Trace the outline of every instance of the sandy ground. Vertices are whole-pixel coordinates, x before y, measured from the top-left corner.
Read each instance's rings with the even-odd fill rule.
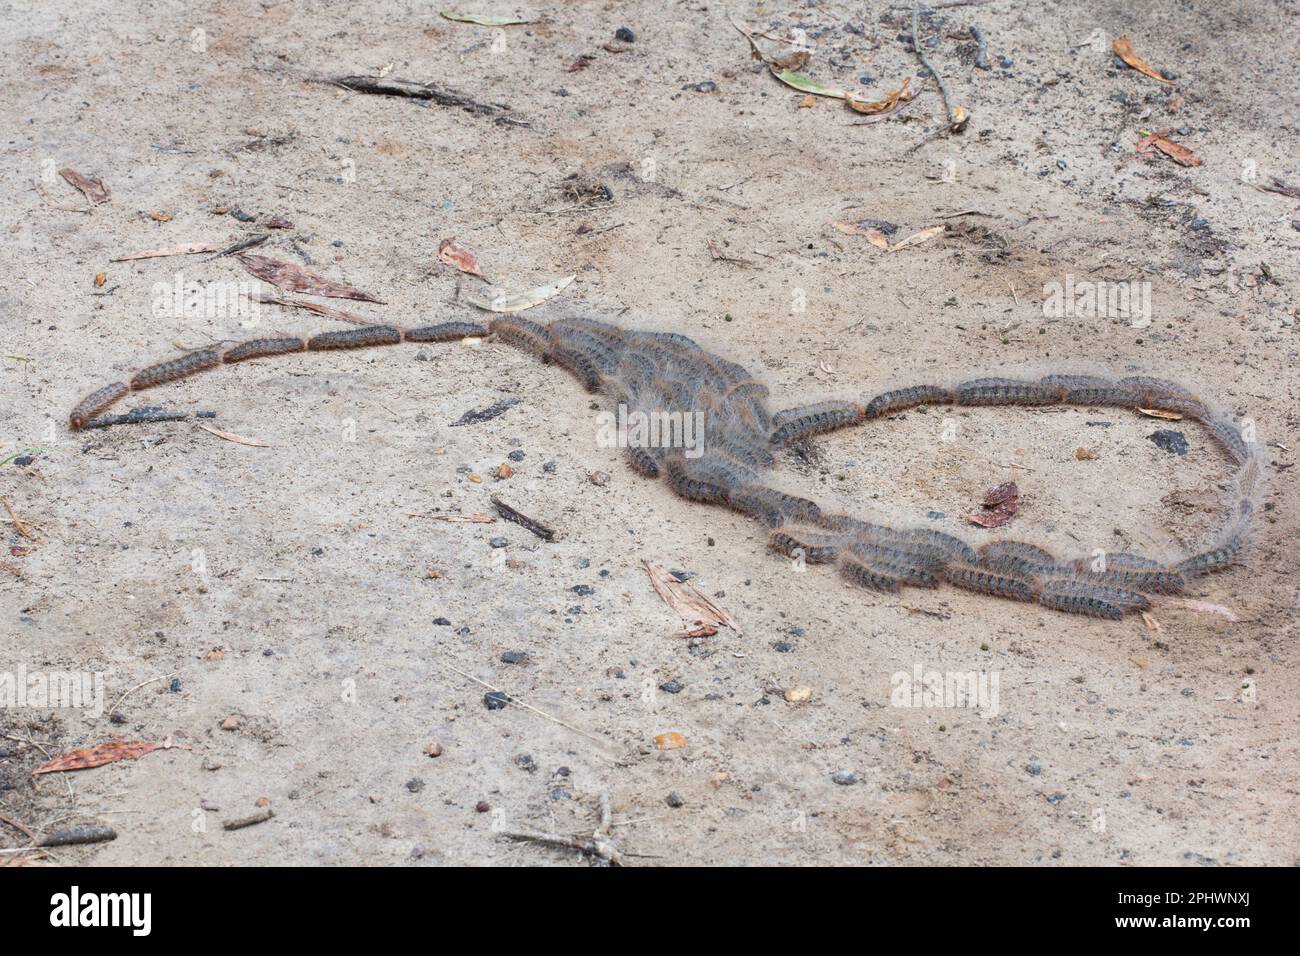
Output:
[[[931,57],[971,116],[965,134],[922,142],[943,115],[906,42],[907,15],[881,4],[526,3],[504,9],[546,19],[506,29],[450,23],[425,4],[87,2],[3,5],[4,244],[0,246],[0,460],[34,448],[32,463],[0,465],[0,492],[29,526],[0,525],[0,672],[102,672],[105,708],[0,708],[0,814],[44,831],[79,822],[116,827],[115,842],[50,852],[52,863],[579,864],[578,854],[505,840],[502,829],[591,830],[600,793],[611,795],[616,839],[633,864],[1295,864],[1298,832],[1296,502],[1298,200],[1256,188],[1275,177],[1297,185],[1297,7],[1293,2],[1009,3],[945,9],[927,22]],[[1193,383],[1257,424],[1270,486],[1245,565],[1197,584],[1196,594],[1240,618],[1161,607],[1158,633],[1138,619],[1097,622],[944,589],[882,597],[768,554],[756,525],[673,497],[597,444],[591,400],[570,378],[495,344],[390,349],[250,363],[136,397],[215,418],[205,423],[270,446],[232,444],[186,421],[72,434],[66,413],[90,389],[183,348],[250,335],[230,314],[178,315],[152,308],[155,283],[250,281],[233,258],[110,259],[167,243],[226,243],[269,230],[260,251],[375,293],[385,305],[316,300],[407,325],[473,314],[459,298],[478,283],[437,262],[438,241],[455,235],[499,286],[517,290],[572,273],[577,282],[533,316],[583,312],[688,334],[762,375],[779,401],[874,394],[889,384],[1066,368],[1155,373]],[[1026,503],[1008,530],[1070,554],[1129,546],[1160,554],[1198,542],[1220,522],[1230,465],[1195,426],[1181,458],[1147,440],[1162,423],[1120,410],[933,410],[824,438],[817,458],[782,460],[778,483],[838,508],[992,538],[962,521],[991,484],[1018,480]],[[808,107],[751,59],[728,14],[778,37],[807,37],[815,77],[881,98],[908,76],[927,91],[898,118],[871,125],[830,98]],[[1151,283],[1151,326],[1112,316],[1044,317],[1044,288],[1070,278]],[[346,92],[311,77],[384,72],[509,104],[522,126],[452,108]],[[642,560],[685,571],[741,624],[700,642],[669,636],[686,624],[650,590]],[[918,669],[995,677],[997,711],[891,705],[896,674]],[[48,756],[118,737],[179,746],[78,774],[29,775]],[[898,224],[897,238],[942,222],[948,234],[892,254],[827,225],[870,218]],[[492,493],[560,531],[551,545],[510,524],[447,523],[411,515],[490,513]],[[1140,129],[1171,129],[1204,165],[1134,155]],[[1115,65],[1105,45],[1125,32],[1172,85]],[[105,180],[113,197],[89,211],[56,174],[64,166]],[[259,332],[343,327],[307,313],[266,307]],[[510,396],[522,402],[487,424],[449,428],[462,413]],[[473,676],[527,702],[490,711]],[[975,70],[971,23],[986,31],[993,69]],[[611,203],[574,195],[572,173],[609,187]],[[221,823],[256,812],[262,800],[275,818],[234,832]],[[625,53],[603,49],[622,25],[637,35]],[[512,450],[525,453],[505,482],[489,477]],[[660,751],[656,734],[684,735],[686,747]],[[25,842],[6,824],[0,846]]]

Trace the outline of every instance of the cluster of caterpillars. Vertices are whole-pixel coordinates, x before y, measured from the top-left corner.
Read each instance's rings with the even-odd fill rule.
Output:
[[[382,324],[307,337],[258,338],[223,349],[204,349],[144,368],[127,381],[110,384],[88,395],[70,414],[71,428],[81,429],[126,394],[174,381],[220,365],[301,352],[371,347],[409,342],[447,342],[488,335],[571,372],[590,392],[606,396],[629,413],[696,416],[703,423],[697,446],[671,442],[626,448],[629,465],[646,478],[664,477],[677,495],[692,501],[729,507],[766,527],[771,549],[807,564],[835,564],[850,581],[875,590],[896,593],[903,585],[935,589],[941,581],[978,593],[1039,604],[1060,611],[1113,619],[1149,607],[1149,595],[1181,593],[1192,578],[1231,565],[1241,550],[1250,520],[1258,466],[1252,447],[1233,424],[1188,390],[1167,381],[1140,376],[1115,380],[1083,375],[1052,375],[1033,381],[984,377],[952,387],[916,386],[883,393],[867,402],[830,401],[769,412],[768,389],[741,366],[705,350],[688,337],[670,332],[636,331],[585,318],[566,318],[544,324],[511,314],[487,322],[456,321],[408,329]],[[1065,561],[1032,544],[999,540],[976,548],[954,536],[927,528],[897,529],[823,511],[815,502],[767,487],[762,476],[775,465],[776,451],[823,433],[935,403],[968,406],[1120,406],[1173,411],[1203,424],[1238,467],[1231,518],[1212,547],[1167,564],[1126,552]]]

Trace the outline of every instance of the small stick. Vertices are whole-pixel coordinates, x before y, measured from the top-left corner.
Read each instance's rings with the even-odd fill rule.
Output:
[[[155,682],[174,676],[180,672],[179,670],[168,674],[157,676],[138,684],[122,693],[112,706],[107,710],[110,715],[114,713],[125,698],[136,690]]]
[[[4,823],[22,832],[35,844],[38,839],[37,834],[25,825],[14,819],[0,814],[0,823]]]
[[[948,119],[948,131],[959,125],[958,117],[953,113],[947,88],[941,76],[928,61],[923,51],[919,36],[919,3],[914,2],[912,12],[912,37],[915,53],[919,61],[933,77],[939,90]]]
[[[31,532],[29,524],[18,517],[14,509],[5,497],[0,496],[0,501],[6,509],[15,528],[21,536],[30,540],[36,540],[35,535]]]
[[[519,525],[545,541],[552,542],[555,536],[554,531],[532,518],[528,517],[502,501],[497,496],[492,496],[490,500],[502,518],[506,520]]]
[[[210,261],[252,248],[261,245],[269,238],[269,234],[258,234],[239,241],[200,261]]]
[[[983,30],[977,25],[972,25],[970,31],[977,44],[977,51],[974,66],[978,69],[985,70],[989,70],[991,66],[987,58],[987,42]]]
[[[126,413],[109,416],[103,416],[87,421],[82,427],[86,429],[95,428],[105,428],[118,425],[133,425],[188,420],[188,413],[177,411],[169,411],[160,406],[143,406]]]
[[[49,833],[40,838],[36,845],[43,847],[49,847],[79,845],[110,841],[117,838],[117,832],[112,827],[78,827]]]
[[[436,515],[430,515],[406,512],[407,516],[451,523],[496,523],[496,517],[474,513],[467,515],[458,514]]]
[[[223,829],[227,831],[234,831],[265,822],[273,818],[274,814],[273,810],[268,808],[258,813],[245,817],[223,822]]]

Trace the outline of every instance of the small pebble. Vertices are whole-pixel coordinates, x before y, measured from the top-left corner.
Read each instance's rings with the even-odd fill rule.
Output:
[[[1031,775],[1036,776],[1041,775],[1041,766],[1037,758],[1031,758],[1025,768],[1026,772]]]
[[[792,653],[795,649],[795,645],[787,641],[779,640],[772,645],[774,650],[780,653]]]
[[[552,460],[544,463],[542,467],[544,472],[550,474],[554,474],[556,471],[556,462]]]
[[[717,90],[717,84],[712,81],[704,81],[692,84],[687,84],[682,87],[683,90],[692,90],[703,93],[710,93]]]
[[[426,785],[424,780],[418,777],[414,777],[406,782],[405,786],[408,791],[412,793],[418,793],[422,791]]]
[[[516,449],[508,453],[507,457],[512,461],[517,462],[523,461],[526,456],[524,451]]]
[[[832,779],[835,784],[845,786],[856,784],[858,778],[855,773],[847,769],[839,769],[832,775]]]
[[[483,813],[490,811],[491,807],[489,803],[485,800],[481,800],[476,803],[475,808],[476,812]]]
[[[438,741],[431,741],[424,746],[423,751],[428,757],[435,758],[441,756],[444,751],[443,745]]]
[[[678,808],[681,808],[685,803],[684,799],[677,791],[671,791],[664,800],[669,807]]]
[[[529,657],[526,651],[504,651],[499,657],[500,661],[507,664],[522,664],[527,662]]]
[[[226,718],[221,724],[221,729],[228,731],[232,731],[238,729],[241,724],[240,717],[233,715]]]
[[[483,701],[489,711],[504,709],[509,701],[509,696],[503,692],[497,691],[493,691],[484,695]]]
[[[508,539],[503,536],[494,536],[489,541],[490,548],[497,549],[508,547]]]
[[[450,626],[452,622],[445,617],[438,617],[433,619],[432,624],[436,626]]]
[[[607,485],[610,479],[610,475],[606,472],[602,471],[594,471],[589,476],[589,481],[594,485],[601,487]]]
[[[592,586],[584,584],[580,584],[572,587],[571,590],[576,594],[580,596],[591,596],[595,594],[595,590]]]
[[[518,754],[515,760],[516,765],[521,769],[529,773],[537,772],[538,767],[534,758],[528,753]]]
[[[630,29],[626,27],[620,27],[615,32],[614,37],[617,41],[625,43],[634,43],[636,38],[634,32]]]
[[[670,680],[659,685],[661,690],[670,694],[679,694],[684,688],[684,684],[676,680]]]
[[[33,456],[27,455],[22,455],[13,459],[13,465],[24,467],[31,465],[35,460]],[[1296,224],[1298,228],[1300,228],[1300,224]]]

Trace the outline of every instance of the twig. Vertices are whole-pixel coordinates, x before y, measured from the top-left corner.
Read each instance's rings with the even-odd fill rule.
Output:
[[[57,831],[46,834],[40,838],[36,845],[43,847],[52,847],[78,845],[110,841],[117,839],[117,833],[112,827],[80,827]]]
[[[604,746],[606,741],[565,722],[527,703],[519,698],[448,663],[434,660],[458,674],[490,690],[505,695],[511,703],[537,714],[543,718]]]
[[[112,706],[108,710],[109,715],[113,714],[121,703],[128,695],[141,688],[157,681],[162,680],[180,673],[179,670],[168,674],[154,677],[134,686],[121,694]]]
[[[18,821],[4,815],[0,815],[0,823],[4,823],[22,832],[35,844],[38,839],[37,834],[25,825]]]
[[[947,88],[941,76],[929,62],[924,53],[919,35],[919,3],[914,2],[912,9],[912,36],[914,51],[919,61],[933,77],[939,90],[948,119],[950,132],[959,125],[959,120],[952,109]]]
[[[599,824],[591,837],[587,839],[550,832],[528,830],[522,831],[508,831],[500,834],[506,838],[547,844],[575,850],[600,859],[611,866],[622,866],[622,855],[609,834],[612,825],[612,805],[607,792],[601,792],[599,799]]]
[[[977,25],[972,25],[970,31],[977,44],[977,50],[974,65],[977,69],[985,70],[989,70],[991,66],[987,58],[987,42],[983,30]]]
[[[519,525],[545,541],[552,542],[555,536],[555,531],[501,501],[498,497],[492,496],[490,500],[502,518],[506,520]]]
[[[0,501],[8,512],[12,523],[17,531],[21,536],[30,540],[36,540],[35,535],[31,532],[29,524],[18,517],[14,509],[5,497],[0,496]]]
[[[200,261],[205,262],[231,255],[260,245],[269,238],[269,234],[258,234],[237,242]]]
[[[469,515],[457,514],[433,515],[405,512],[407,516],[451,523],[495,523],[498,518],[491,516],[474,513]]]
[[[268,821],[274,817],[274,811],[268,808],[258,813],[245,817],[223,822],[223,830],[232,831],[241,829]]]

